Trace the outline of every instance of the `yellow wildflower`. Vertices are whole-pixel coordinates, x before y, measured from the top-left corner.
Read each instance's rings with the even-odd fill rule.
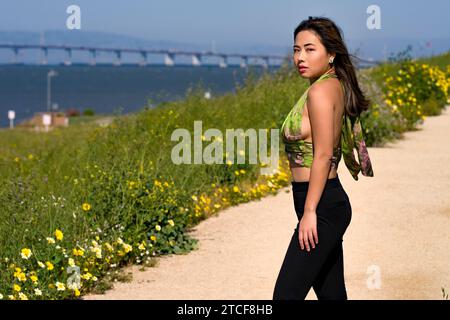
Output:
[[[28,248],[23,248],[21,251],[21,257],[24,259],[29,259],[32,254],[31,250]]]
[[[72,255],[79,256],[83,256],[84,254],[84,250],[80,248],[81,249],[78,249],[74,248],[72,252],[74,254]]]
[[[48,261],[46,262],[47,270],[51,270],[50,271],[54,269],[54,267],[52,263]]]
[[[57,240],[61,241],[63,238],[63,234],[61,230],[57,229],[56,229],[55,233],[54,233]]]
[[[82,205],[82,209],[85,211],[89,211],[91,209],[91,205],[88,203],[83,203]]]
[[[20,292],[19,295],[20,300],[28,300],[28,298],[24,293]]]
[[[86,280],[88,280],[92,278],[92,274],[91,274],[88,272],[86,272],[86,273],[80,276],[82,278]]]
[[[131,250],[132,252],[132,246],[128,244],[123,244],[123,247],[126,253],[130,252]]]
[[[65,290],[65,286],[64,284],[60,282],[56,282],[55,284],[57,288],[58,291],[63,291]]]

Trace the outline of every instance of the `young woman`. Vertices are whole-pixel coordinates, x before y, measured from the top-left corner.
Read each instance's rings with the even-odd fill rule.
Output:
[[[299,221],[292,236],[274,288],[273,299],[304,299],[312,286],[319,300],[328,299],[347,299],[344,277],[342,243],[344,234],[351,220],[352,210],[348,196],[341,184],[336,171],[342,154],[346,165],[355,180],[358,180],[359,171],[366,176],[373,176],[371,162],[364,142],[359,115],[363,111],[368,109],[370,101],[365,98],[358,84],[353,65],[340,31],[334,22],[327,18],[319,17],[310,17],[300,23],[294,32],[294,63],[301,77],[309,80],[310,85],[287,116],[281,128],[281,133],[293,177],[292,187],[295,210]],[[357,149],[359,163],[354,159],[353,148]]]

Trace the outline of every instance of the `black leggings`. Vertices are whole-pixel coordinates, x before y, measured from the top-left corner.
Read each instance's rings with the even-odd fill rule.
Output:
[[[295,210],[298,218],[298,222],[289,245],[276,282],[273,294],[273,300],[304,300],[312,286],[319,300],[334,299],[347,300],[347,296],[344,279],[342,238],[351,220],[352,210],[349,199],[341,184],[338,175],[334,178],[327,180],[325,187],[316,209],[317,221],[318,244],[308,252],[305,247],[301,251],[298,234],[300,218],[302,218],[309,182],[298,182],[292,181],[292,188]]]

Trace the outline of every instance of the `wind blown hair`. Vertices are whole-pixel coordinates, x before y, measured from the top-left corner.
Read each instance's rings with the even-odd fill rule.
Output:
[[[364,95],[358,83],[354,66],[351,60],[351,56],[357,58],[349,53],[344,41],[341,30],[331,19],[324,17],[313,17],[309,16],[309,19],[303,20],[296,28],[294,32],[294,42],[298,33],[302,31],[307,30],[314,32],[318,37],[326,49],[328,54],[335,54],[333,65],[338,78],[343,81],[345,92],[345,109],[347,113],[352,116],[356,116],[369,108],[371,102]]]

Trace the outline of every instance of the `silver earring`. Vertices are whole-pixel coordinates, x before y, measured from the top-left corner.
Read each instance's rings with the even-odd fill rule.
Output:
[[[330,58],[329,61],[330,64],[332,64],[334,60],[334,58]]]

